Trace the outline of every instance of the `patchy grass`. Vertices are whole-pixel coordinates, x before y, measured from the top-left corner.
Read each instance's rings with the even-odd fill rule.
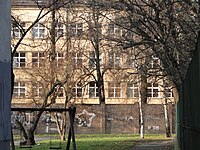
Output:
[[[80,150],[127,150],[131,148],[135,144],[139,142],[145,142],[157,140],[166,140],[165,135],[156,134],[146,135],[145,134],[145,139],[141,140],[139,136],[140,135],[130,134],[79,134],[77,135],[76,136],[76,141],[77,149]],[[50,141],[46,140],[37,142],[39,144],[32,147],[31,150],[45,150],[49,149],[50,145]],[[52,146],[59,146],[60,141],[58,140],[53,140],[52,142]],[[62,150],[65,150],[66,148],[66,142],[62,142]],[[19,146],[16,146],[16,150],[20,150]]]

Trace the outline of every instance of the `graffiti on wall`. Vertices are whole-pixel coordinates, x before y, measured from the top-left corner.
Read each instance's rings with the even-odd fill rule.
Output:
[[[78,125],[79,126],[87,127],[91,127],[92,123],[93,120],[96,115],[94,113],[90,113],[88,112],[84,109],[81,113],[76,114],[75,118],[76,122]]]

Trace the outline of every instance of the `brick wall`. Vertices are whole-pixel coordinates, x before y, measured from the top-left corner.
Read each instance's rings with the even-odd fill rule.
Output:
[[[117,104],[109,105],[76,105],[77,108],[75,120],[75,132],[84,134],[85,133],[91,133],[95,134],[104,133],[110,134],[111,133],[130,133],[135,134],[139,133],[139,114],[138,103],[131,105],[115,105]],[[155,104],[150,104],[146,106],[145,115],[145,133],[165,133],[164,112],[163,105]],[[46,121],[47,117],[44,114],[40,119],[36,133],[46,133],[50,131],[49,129],[51,128],[55,129],[52,131],[55,132],[56,126],[55,124],[51,124],[51,127]],[[175,132],[175,107],[171,104],[169,104],[169,115],[172,132]],[[67,131],[69,128],[69,124],[68,122]],[[68,121],[69,118],[67,114]]]
[[[78,105],[77,108],[75,127],[76,133],[139,133],[139,112],[138,105],[137,103],[133,105],[106,105],[104,110],[101,105]],[[165,130],[163,105],[159,105],[155,104],[157,105],[148,105],[145,112],[145,133],[165,133]],[[170,104],[169,114],[172,131],[174,131],[175,123],[175,115],[173,115],[174,111],[174,106]],[[105,110],[105,113],[101,111]]]

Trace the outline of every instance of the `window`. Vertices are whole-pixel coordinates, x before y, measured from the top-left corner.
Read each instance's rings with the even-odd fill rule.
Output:
[[[114,98],[121,97],[121,83],[117,82],[109,82],[108,85],[108,97]]]
[[[92,81],[89,83],[89,96],[90,98],[94,97],[98,97],[98,88],[96,82]]]
[[[32,55],[32,67],[44,67],[45,61],[45,57],[44,52],[33,52]]]
[[[16,68],[22,68],[26,66],[26,54],[23,52],[17,52],[14,54],[13,61],[13,67]]]
[[[118,26],[116,24],[110,23],[112,24],[108,24],[108,29],[107,34],[110,35],[118,36],[122,36],[122,29]]]
[[[159,88],[157,83],[148,83],[147,92],[147,97],[159,97]]]
[[[59,37],[57,38],[62,37],[63,37],[64,31],[64,25],[61,23],[57,23],[55,30],[56,37]]]
[[[89,67],[91,68],[95,68],[96,66],[97,56],[96,58],[95,52],[90,52],[89,55]],[[102,64],[102,58],[101,53],[99,57],[100,65]]]
[[[120,65],[120,59],[121,61],[120,54],[118,53],[110,53],[109,56],[109,65],[115,67],[119,67]]]
[[[75,67],[82,67],[82,53],[72,53],[73,65]]]
[[[149,63],[149,68],[152,69],[158,69],[160,65],[160,62],[158,58],[154,57],[152,57],[152,59]]]
[[[26,91],[25,82],[14,82],[14,88],[13,93],[13,97],[18,98],[24,98],[26,94]]]
[[[129,82],[127,84],[127,96],[128,98],[139,97],[138,84],[139,83],[135,83]]]
[[[164,92],[165,96],[168,97],[173,97],[173,89],[169,84],[165,83]]]
[[[64,54],[62,53],[56,53],[56,61],[57,65],[56,63],[57,67],[59,66],[63,66],[64,64]]]
[[[38,23],[34,25],[32,29],[32,37],[35,38],[43,38],[45,34],[45,26],[43,24],[39,23]]]
[[[44,91],[41,85],[37,84],[33,84],[32,87],[33,92],[33,96],[37,98],[37,97],[41,97],[45,94],[43,93]]]
[[[12,31],[12,34],[11,32],[12,38],[21,38],[22,36],[23,30],[25,27],[25,23],[22,23],[18,24],[15,22],[12,23],[12,29],[11,27]]]
[[[70,35],[73,36],[81,36],[83,33],[83,24],[81,23],[74,23],[70,25]]]
[[[79,83],[77,83],[73,89],[73,95],[76,97],[82,97],[83,95],[82,85],[79,81]]]
[[[56,93],[58,98],[60,98],[64,97],[64,87],[60,86],[57,86],[56,89]]]
[[[128,68],[130,68],[137,67],[137,63],[135,58],[133,57],[135,56],[128,56],[126,63]]]

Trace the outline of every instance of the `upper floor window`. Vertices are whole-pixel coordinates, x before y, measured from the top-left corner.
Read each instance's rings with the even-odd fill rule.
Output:
[[[76,84],[73,88],[73,95],[76,97],[82,97],[83,95],[83,91],[82,84],[80,82]]]
[[[89,84],[89,96],[90,98],[94,97],[98,97],[98,87],[95,81],[91,81]]]
[[[108,24],[108,28],[107,33],[108,35],[121,36],[122,36],[123,33],[121,28],[117,25],[113,23],[109,23],[111,24]]]
[[[148,66],[149,64],[149,69],[158,69],[160,65],[160,62],[158,58],[156,57],[152,57],[152,59],[149,63]]]
[[[160,96],[159,93],[159,88],[158,83],[148,83],[147,92],[147,97],[159,97]]]
[[[119,53],[109,53],[109,65],[115,67],[119,67],[120,65],[121,58]]]
[[[43,38],[45,34],[45,26],[43,24],[39,23],[38,23],[34,25],[32,29],[32,37],[35,38]]]
[[[33,96],[37,98],[38,97],[42,97],[44,94],[44,90],[40,84],[32,84],[32,90]]]
[[[33,52],[32,55],[32,67],[44,67],[45,59],[45,57],[44,52]]]
[[[26,91],[25,82],[14,82],[13,97],[18,98],[24,98],[26,95]]]
[[[70,24],[70,35],[73,36],[81,36],[83,33],[83,23],[72,23],[74,24]]]
[[[97,56],[96,58],[95,52],[90,52],[89,55],[89,67],[91,68],[95,68],[96,66],[97,60]],[[102,63],[102,56],[100,53],[99,58],[99,62],[101,66]]]
[[[63,66],[64,64],[64,54],[62,53],[56,53],[56,61],[57,65],[56,63],[57,67],[59,66]]]
[[[114,98],[121,97],[121,83],[119,82],[109,82],[108,85],[108,97]]]
[[[59,37],[57,38],[62,37],[63,37],[64,31],[64,24],[60,23],[57,23],[55,30],[56,37]]]
[[[19,23],[13,22],[12,25],[11,30],[11,34],[12,38],[21,38],[23,33],[23,31],[25,27],[25,23],[24,22],[17,24]]]
[[[13,61],[13,67],[16,68],[21,68],[25,67],[26,63],[26,56],[25,52],[17,52],[14,54]]]
[[[127,84],[127,96],[128,98],[139,97],[138,84],[139,83],[135,83],[129,82]]]
[[[72,56],[73,62],[72,62],[74,67],[81,67],[82,65],[82,53],[72,53]]]

